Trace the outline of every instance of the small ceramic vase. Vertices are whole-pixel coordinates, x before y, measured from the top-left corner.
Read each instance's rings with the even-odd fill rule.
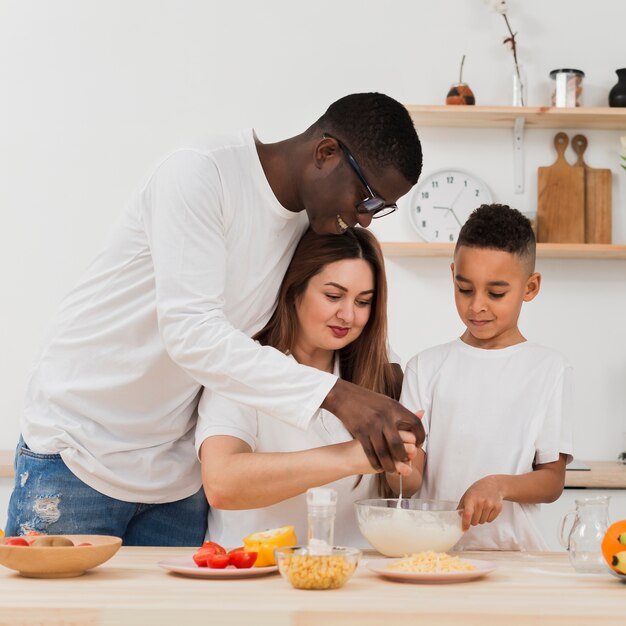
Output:
[[[609,92],[609,97],[608,99],[610,107],[626,107],[626,68],[616,69],[616,73],[618,76],[618,81]]]
[[[446,104],[451,105],[475,105],[475,98],[473,93],[469,86],[465,83],[458,83],[451,86],[446,98]]]

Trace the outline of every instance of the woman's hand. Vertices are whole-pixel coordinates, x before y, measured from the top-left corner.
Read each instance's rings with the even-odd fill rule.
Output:
[[[373,474],[378,473],[382,470],[375,470],[371,465],[361,445],[358,441],[354,440],[345,444],[349,457],[349,462],[354,468],[354,474]],[[399,431],[404,447],[404,449],[410,463],[417,453],[417,449],[415,436],[411,433],[407,431]],[[396,473],[406,476],[412,473],[412,468],[409,464],[396,462]]]
[[[477,481],[470,486],[462,497],[457,508],[463,509],[462,518],[462,527],[464,531],[468,530],[470,526],[487,523],[494,521],[500,513],[502,509],[503,496],[500,484],[497,476],[488,476]]]

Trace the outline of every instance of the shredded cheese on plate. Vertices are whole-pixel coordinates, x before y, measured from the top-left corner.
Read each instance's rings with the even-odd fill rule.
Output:
[[[445,553],[440,553],[429,551],[412,554],[400,559],[387,566],[386,569],[402,572],[421,573],[439,573],[462,572],[475,571],[477,568],[470,563],[455,556],[451,556]]]

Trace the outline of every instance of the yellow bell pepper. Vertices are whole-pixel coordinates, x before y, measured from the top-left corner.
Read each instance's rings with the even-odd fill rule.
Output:
[[[244,538],[243,543],[245,551],[252,551],[257,552],[257,558],[255,562],[255,567],[264,567],[276,564],[274,549],[280,547],[297,545],[297,540],[295,531],[293,526],[289,525],[254,533]]]

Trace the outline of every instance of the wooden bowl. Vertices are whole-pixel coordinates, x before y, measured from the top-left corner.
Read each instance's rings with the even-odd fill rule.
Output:
[[[60,578],[80,576],[86,571],[107,561],[117,552],[122,543],[122,539],[117,537],[100,535],[61,535],[73,541],[74,546],[52,547],[18,546],[6,545],[7,537],[0,538],[0,564],[6,567],[17,571],[23,576],[35,578]],[[79,546],[80,543],[90,543],[90,546]],[[30,541],[38,537],[24,537]]]

